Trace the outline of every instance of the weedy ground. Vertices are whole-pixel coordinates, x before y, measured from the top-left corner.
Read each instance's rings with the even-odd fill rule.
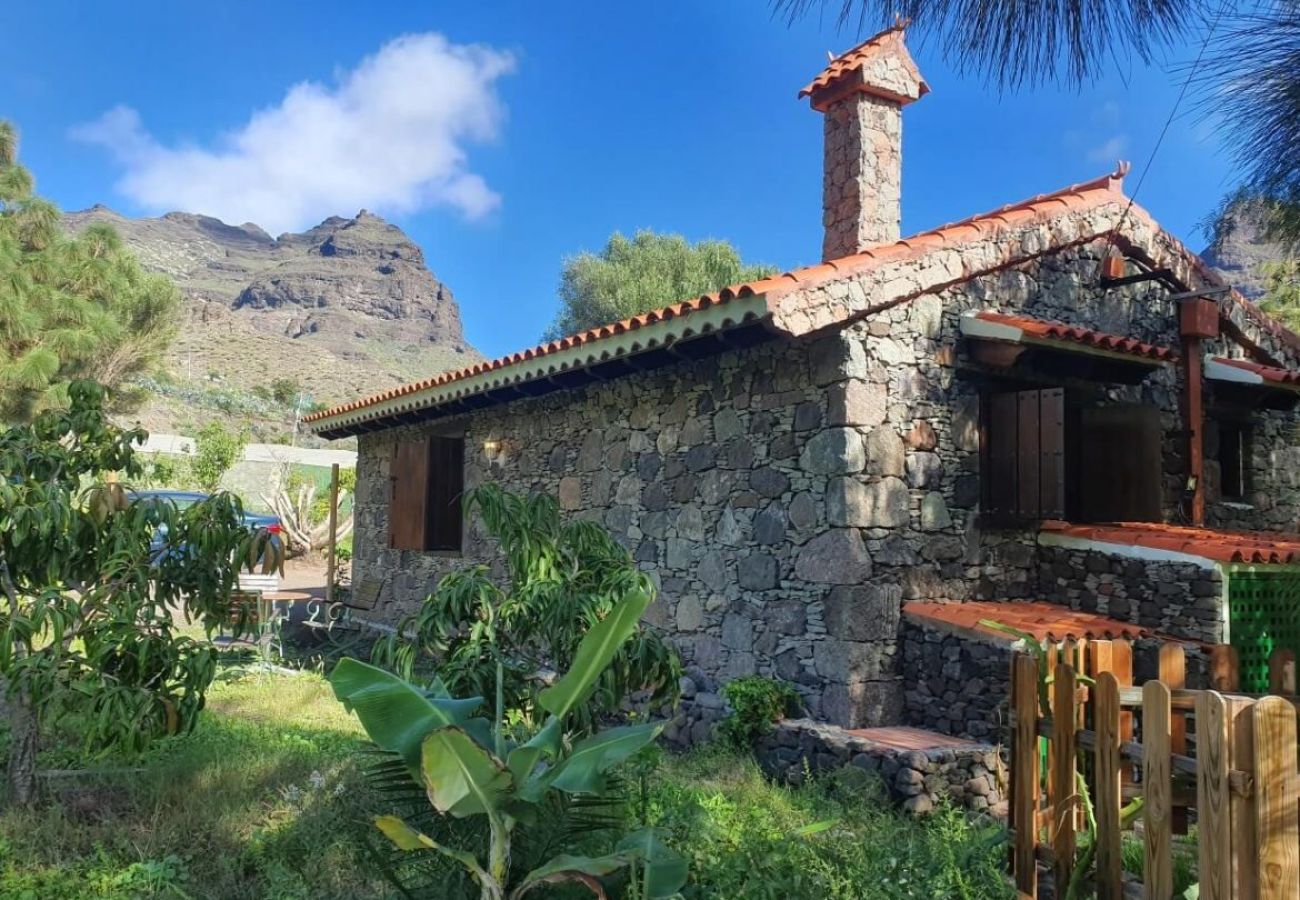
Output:
[[[287,675],[229,669],[213,687],[201,721],[193,733],[159,743],[143,759],[88,758],[76,745],[72,724],[44,751],[43,769],[93,769],[94,775],[57,774],[46,780],[53,802],[40,811],[0,813],[0,900],[135,900],[139,898],[315,900],[400,897],[379,875],[364,842],[372,814],[384,811],[359,774],[357,752],[366,746],[360,730],[318,674]],[[656,765],[629,774],[628,818],[661,825],[692,864],[688,898],[999,898],[1008,896],[1002,871],[1005,847],[1002,828],[946,810],[921,823],[891,813],[872,782],[849,775],[810,781],[796,790],[770,784],[747,756],[706,748],[685,756],[660,755]],[[436,896],[456,900],[459,890],[449,886]],[[537,899],[586,895],[556,892]]]

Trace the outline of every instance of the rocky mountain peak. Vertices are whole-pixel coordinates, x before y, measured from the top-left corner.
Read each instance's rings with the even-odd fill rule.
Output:
[[[1213,240],[1201,255],[1206,262],[1245,295],[1253,299],[1261,297],[1265,291],[1264,264],[1285,260],[1288,254],[1280,245],[1267,239],[1265,235],[1261,210],[1248,202],[1241,202],[1229,207],[1216,225]]]
[[[332,216],[304,232],[272,237],[256,223],[232,225],[210,216],[175,211],[156,218],[132,219],[98,205],[64,217],[71,231],[99,221],[113,225],[147,268],[172,276],[190,303],[183,341],[193,346],[205,335],[218,342],[239,342],[241,333],[258,333],[257,346],[275,345],[277,359],[264,360],[270,378],[279,377],[288,361],[303,361],[308,380],[322,354],[346,362],[349,383],[321,384],[312,391],[320,399],[342,399],[474,362],[482,357],[464,340],[458,305],[449,289],[428,269],[423,252],[400,228],[363,209],[353,217]]]

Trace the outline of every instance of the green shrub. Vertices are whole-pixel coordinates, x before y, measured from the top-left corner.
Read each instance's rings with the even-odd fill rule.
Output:
[[[719,725],[720,736],[728,744],[739,749],[751,748],[755,740],[771,731],[774,722],[791,715],[797,715],[800,708],[800,698],[793,686],[786,682],[761,676],[747,676],[728,682],[721,691],[733,710]]]
[[[1005,881],[1006,830],[999,824],[944,807],[922,820],[895,814],[874,784],[842,784],[837,776],[811,778],[800,788],[789,788],[769,782],[753,758],[714,746],[669,759],[650,777],[648,824],[665,832],[671,845],[689,858],[690,878],[682,893],[688,900],[724,898],[751,900],[862,900],[900,900],[904,898],[958,900],[993,900],[1014,896]]]
[[[211,422],[200,430],[195,439],[195,454],[190,464],[194,478],[202,489],[210,493],[218,490],[222,476],[242,455],[247,436],[245,432],[233,433],[218,422]]]

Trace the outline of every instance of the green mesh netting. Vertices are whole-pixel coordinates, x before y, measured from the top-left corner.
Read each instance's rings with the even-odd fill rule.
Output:
[[[1228,579],[1229,620],[1230,643],[1238,650],[1241,690],[1250,693],[1266,693],[1269,687],[1268,664],[1270,654],[1277,647],[1290,649],[1300,657],[1300,571],[1293,569],[1240,568],[1230,571]]]

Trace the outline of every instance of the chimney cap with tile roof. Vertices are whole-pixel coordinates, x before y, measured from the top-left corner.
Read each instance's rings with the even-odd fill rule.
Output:
[[[812,108],[824,112],[836,102],[855,93],[868,93],[906,106],[930,91],[905,45],[904,36],[908,21],[900,20],[895,24],[831,60],[827,67],[799,92],[799,98],[810,97]]]

